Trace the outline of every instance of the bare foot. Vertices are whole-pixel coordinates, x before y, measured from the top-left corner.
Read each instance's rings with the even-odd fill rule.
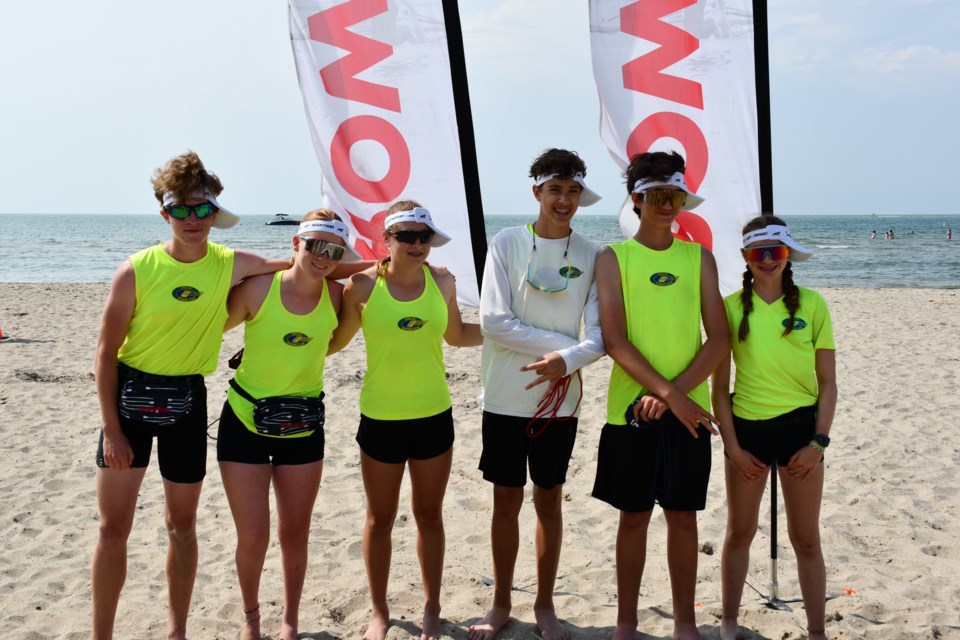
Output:
[[[252,609],[243,611],[244,618],[241,624],[240,640],[261,640],[260,621],[260,617],[259,606],[257,605]]]
[[[557,617],[554,609],[539,609],[535,608],[534,611],[537,624],[541,632],[543,640],[570,640],[570,632],[562,625]]]
[[[468,634],[470,640],[493,640],[502,627],[509,622],[510,616],[510,609],[502,607],[494,606],[488,612],[482,620],[475,624],[469,627]]]
[[[826,637],[825,631],[808,631],[808,640],[827,640],[827,635]]]
[[[281,630],[279,636],[278,635],[279,640],[297,640],[298,634],[297,627],[287,622],[283,622],[281,626]]]
[[[701,637],[698,628],[695,623],[691,622],[685,623],[674,623],[673,640],[700,640]]]
[[[427,604],[424,609],[422,624],[422,631],[421,640],[439,640],[441,627],[440,614],[440,609],[439,605],[431,605]]]
[[[363,640],[385,640],[386,635],[389,624],[389,615],[387,612],[381,613],[373,610],[368,627],[363,636]]]
[[[739,626],[736,618],[732,618],[722,617],[720,624],[720,636],[721,640],[741,640],[743,636],[739,633]]]
[[[613,635],[613,640],[635,640],[637,629],[637,623],[618,623],[615,628]]]

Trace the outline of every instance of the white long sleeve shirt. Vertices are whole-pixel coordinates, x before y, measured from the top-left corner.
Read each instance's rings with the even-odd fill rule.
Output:
[[[594,272],[595,259],[601,247],[573,232],[569,238],[549,239],[536,236],[536,251],[532,254],[534,236],[529,226],[506,228],[493,238],[488,248],[480,299],[480,325],[485,338],[482,353],[482,371],[483,387],[478,403],[484,411],[511,416],[531,417],[536,414],[539,401],[550,386],[546,382],[527,391],[523,388],[538,377],[534,371],[523,372],[519,369],[551,352],[558,352],[565,360],[568,375],[604,356]],[[566,397],[557,415],[562,417],[573,415],[582,390],[575,374]],[[528,259],[530,279],[544,288],[559,289],[564,286],[566,269],[569,265],[571,276],[566,290],[546,294],[527,282]],[[566,250],[568,261],[562,259]]]

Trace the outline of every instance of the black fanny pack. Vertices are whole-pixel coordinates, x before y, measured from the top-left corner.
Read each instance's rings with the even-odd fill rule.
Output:
[[[254,425],[258,433],[263,435],[284,437],[324,428],[325,412],[323,401],[324,394],[322,391],[318,397],[284,396],[272,396],[256,400],[238,384],[234,379],[230,379],[229,384],[240,396],[254,404]]]
[[[165,376],[148,374],[118,362],[119,391],[118,396],[118,410],[121,417],[154,426],[171,426],[192,411],[194,400],[194,386],[203,379],[200,375],[178,376]]]

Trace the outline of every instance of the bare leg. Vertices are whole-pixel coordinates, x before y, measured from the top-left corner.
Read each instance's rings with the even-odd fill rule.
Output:
[[[493,640],[497,633],[509,620],[512,604],[511,595],[515,565],[519,548],[519,525],[518,520],[524,497],[524,487],[493,486],[494,506],[491,527],[491,540],[494,574],[494,599],[492,607],[482,620],[469,628],[469,636],[471,640]]]
[[[562,484],[550,489],[545,489],[537,486],[533,487],[533,499],[537,517],[536,540],[537,568],[537,594],[534,606],[535,617],[544,640],[569,640],[570,632],[562,626],[556,614],[553,597],[562,543],[563,526],[562,511]]]
[[[405,465],[378,462],[361,451],[361,468],[367,503],[367,513],[363,538],[363,550],[372,605],[371,618],[363,640],[384,640],[389,623],[389,609],[386,596],[392,552],[392,530],[398,507],[400,489]]]
[[[635,640],[638,624],[637,613],[640,589],[645,562],[648,527],[653,510],[643,512],[621,512],[616,545],[616,564],[618,603],[618,611],[617,622],[613,636],[614,640]]]
[[[323,464],[322,460],[313,463],[298,465],[281,465],[274,467],[273,477],[278,519],[278,536],[282,559],[284,586],[284,604],[280,640],[297,640],[299,609],[307,567],[309,534],[312,514],[320,486]]]
[[[92,628],[91,639],[96,640],[106,640],[112,638],[116,611],[121,591],[125,580],[127,555],[127,542],[133,523],[138,494],[146,469],[140,468],[122,471],[98,468],[96,472],[96,486],[100,520],[98,538],[92,560]]]
[[[167,574],[169,611],[168,618],[168,640],[185,640],[187,620],[197,568],[198,552],[196,533],[196,517],[202,482],[190,483],[178,483],[163,479],[166,508],[166,524],[169,543],[166,568]]]
[[[738,616],[742,597],[743,588],[749,568],[750,547],[757,530],[760,505],[768,474],[764,474],[761,479],[751,481],[745,480],[738,474],[729,460],[725,460],[725,470],[727,497],[727,529],[721,559],[722,599],[722,615],[720,627],[722,640],[736,640],[739,636]]]
[[[440,635],[440,596],[445,549],[445,535],[443,521],[443,501],[452,463],[452,448],[440,455],[426,460],[412,460],[408,462],[412,491],[412,509],[418,531],[417,548],[425,599],[421,640],[437,640]]]
[[[269,542],[270,521],[269,490],[271,479],[270,464],[249,464],[223,461],[219,464],[224,488],[233,517],[237,534],[235,561],[242,602],[243,616],[240,636],[241,640],[257,640],[261,638],[258,594],[263,565]]]
[[[674,627],[674,640],[699,640],[700,636],[696,623],[695,610],[695,596],[697,576],[698,550],[697,511],[682,511],[664,510],[668,533],[667,548],[668,563],[673,601]]]
[[[805,481],[793,479],[782,468],[779,473],[787,517],[789,537],[796,556],[799,581],[807,619],[808,635],[811,640],[825,639],[825,609],[826,587],[825,569],[820,540],[819,519],[824,479],[824,468],[822,464],[808,474]]]

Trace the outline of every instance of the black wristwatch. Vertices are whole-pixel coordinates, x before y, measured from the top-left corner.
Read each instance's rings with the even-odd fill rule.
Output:
[[[811,442],[814,442],[824,449],[830,445],[830,440],[829,436],[822,434],[814,434],[811,439]]]

